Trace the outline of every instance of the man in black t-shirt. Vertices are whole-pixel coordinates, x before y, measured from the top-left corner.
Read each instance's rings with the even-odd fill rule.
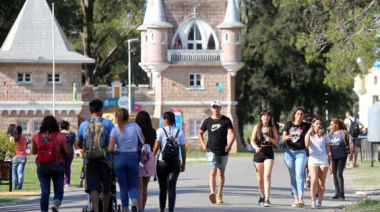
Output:
[[[231,120],[228,117],[221,115],[221,104],[219,100],[214,100],[211,104],[211,110],[214,114],[212,116],[204,120],[198,134],[198,137],[203,149],[207,151],[206,156],[207,161],[210,172],[209,186],[211,192],[209,196],[211,203],[223,203],[222,196],[222,192],[224,184],[225,179],[225,175],[224,175],[229,153],[234,142],[235,137]],[[216,184],[215,180],[217,172],[219,176],[218,181],[218,192],[219,193],[215,194],[215,190]],[[207,146],[204,142],[203,135],[205,131],[208,131],[208,139]],[[227,142],[227,135],[229,140]]]

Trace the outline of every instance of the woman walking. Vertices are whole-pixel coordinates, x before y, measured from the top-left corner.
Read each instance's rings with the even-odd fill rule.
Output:
[[[260,123],[254,127],[252,135],[252,145],[255,150],[255,154],[253,159],[258,181],[260,191],[261,195],[258,202],[260,204],[265,206],[263,207],[270,207],[270,203],[269,199],[270,195],[271,179],[271,175],[274,162],[274,158],[273,145],[279,145],[279,140],[277,130],[273,125],[270,112],[266,110],[263,110],[260,115]]]
[[[175,128],[175,117],[174,113],[170,112],[165,112],[162,118],[162,122],[164,127],[157,130],[157,139],[155,144],[153,153],[156,155],[158,151],[156,170],[159,184],[160,192],[159,196],[160,208],[159,212],[163,212],[165,211],[167,195],[169,196],[169,212],[173,212],[174,211],[176,196],[176,185],[178,177],[180,173],[185,171],[186,157],[186,141],[185,136],[183,131]],[[174,140],[180,147],[180,154],[178,154],[178,160],[175,159],[175,162],[167,162],[166,157],[165,149],[168,142]],[[182,158],[182,164],[180,163]]]
[[[150,179],[154,174],[154,160],[153,151],[151,151],[150,157],[147,163],[144,168],[140,166],[139,176],[138,183],[138,202],[139,212],[144,212],[148,194],[147,190]],[[145,138],[145,142],[144,145],[149,145],[149,149],[153,150],[154,145],[156,138],[156,132],[153,128],[150,116],[146,111],[140,111],[136,117],[135,123],[139,125]]]
[[[305,204],[303,199],[304,185],[304,180],[303,175],[306,162],[305,140],[305,136],[308,131],[311,125],[303,121],[305,114],[304,108],[299,107],[294,110],[292,117],[292,121],[288,121],[285,126],[283,130],[283,135],[282,139],[285,144],[286,142],[286,148],[284,154],[284,160],[286,165],[287,165],[291,181],[291,184],[295,201],[292,205],[292,207],[298,207],[303,208]]]
[[[141,132],[141,128],[137,124],[129,122],[129,114],[127,110],[123,108],[119,108],[116,113],[116,118],[117,126],[112,129],[110,137],[110,141],[108,151],[112,153],[115,153],[114,158],[114,170],[119,184],[122,206],[122,210],[126,212],[129,211],[129,194],[132,201],[132,212],[138,212],[137,203],[138,205],[138,191],[137,189],[139,173],[139,162],[138,143],[144,143],[144,136]],[[138,140],[140,136],[142,140]]]
[[[64,167],[65,176],[64,183],[66,187],[70,185],[71,173],[71,166],[74,156],[74,151],[73,144],[75,143],[76,139],[76,135],[74,132],[68,131],[70,130],[70,126],[69,122],[65,121],[61,121],[61,133],[66,136],[66,140],[69,145],[70,149],[71,149],[72,153],[68,155],[66,155],[65,160],[65,169]]]
[[[330,139],[327,134],[324,134],[323,128],[323,122],[321,118],[315,117],[312,122],[312,125],[306,136],[305,143],[306,147],[309,147],[310,154],[309,159],[309,168],[311,179],[311,197],[312,201],[311,204],[311,208],[322,209],[322,200],[324,195],[325,189],[325,184],[326,176],[329,169],[331,174],[333,168],[331,151],[330,150]],[[318,204],[317,206],[315,199],[318,193]]]
[[[330,123],[331,132],[329,133],[329,137],[331,141],[331,148],[333,167],[333,172],[334,182],[336,194],[331,199],[338,199],[345,200],[344,191],[344,184],[343,173],[346,163],[348,154],[351,161],[353,154],[354,144],[351,139],[350,135],[345,124],[340,120],[334,117]]]
[[[53,116],[46,116],[43,121],[40,128],[40,132],[32,137],[32,152],[35,156],[37,153],[36,162],[37,164],[40,158],[45,156],[40,154],[45,152],[38,150],[44,145],[51,144],[53,141],[54,149],[54,157],[59,159],[59,167],[58,171],[51,173],[46,173],[37,168],[37,173],[40,183],[41,188],[41,192],[40,207],[42,212],[47,212],[48,210],[50,191],[51,181],[53,181],[54,191],[54,206],[50,209],[54,212],[58,212],[58,209],[61,204],[63,197],[64,189],[64,159],[63,154],[67,155],[71,154],[71,150],[69,146],[66,141],[66,137],[60,133],[57,121]]]
[[[13,189],[16,190],[16,189],[21,190],[22,188],[24,177],[24,169],[27,161],[26,152],[26,148],[27,142],[26,138],[22,135],[22,127],[17,125],[11,124],[8,129],[7,133],[12,135],[12,137],[11,141],[17,143],[16,149],[15,150],[16,154],[12,159],[12,173]]]

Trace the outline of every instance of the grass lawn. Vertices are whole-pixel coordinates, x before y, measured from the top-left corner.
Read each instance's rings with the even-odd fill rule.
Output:
[[[364,200],[362,199],[358,204],[350,206],[344,209],[347,211],[380,211],[380,201],[372,200]]]
[[[347,169],[344,171],[348,173],[349,174],[354,175],[357,177],[353,180],[351,181],[355,182],[359,182],[360,184],[367,185],[379,185],[380,183],[380,179],[379,175],[380,171],[380,167],[364,167],[366,168],[356,167],[358,168]]]
[[[0,196],[0,203],[10,202],[16,200],[23,199],[26,197],[22,196]]]

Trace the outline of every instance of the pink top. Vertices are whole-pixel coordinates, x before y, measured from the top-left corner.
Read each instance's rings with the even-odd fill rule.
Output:
[[[15,154],[14,158],[17,157],[23,156],[26,155],[26,149],[25,151],[26,143],[26,138],[24,136],[20,136],[20,138],[18,142],[15,142],[18,144],[15,151],[16,151],[16,156]]]

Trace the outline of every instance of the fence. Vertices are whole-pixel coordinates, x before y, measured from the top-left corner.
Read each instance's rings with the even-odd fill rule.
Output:
[[[378,159],[378,153],[379,143],[377,142],[369,142],[366,136],[360,137],[361,139],[361,147],[360,145],[361,153],[361,159],[362,163],[364,161],[377,161]],[[371,159],[371,145],[373,146],[372,151],[372,160]]]

